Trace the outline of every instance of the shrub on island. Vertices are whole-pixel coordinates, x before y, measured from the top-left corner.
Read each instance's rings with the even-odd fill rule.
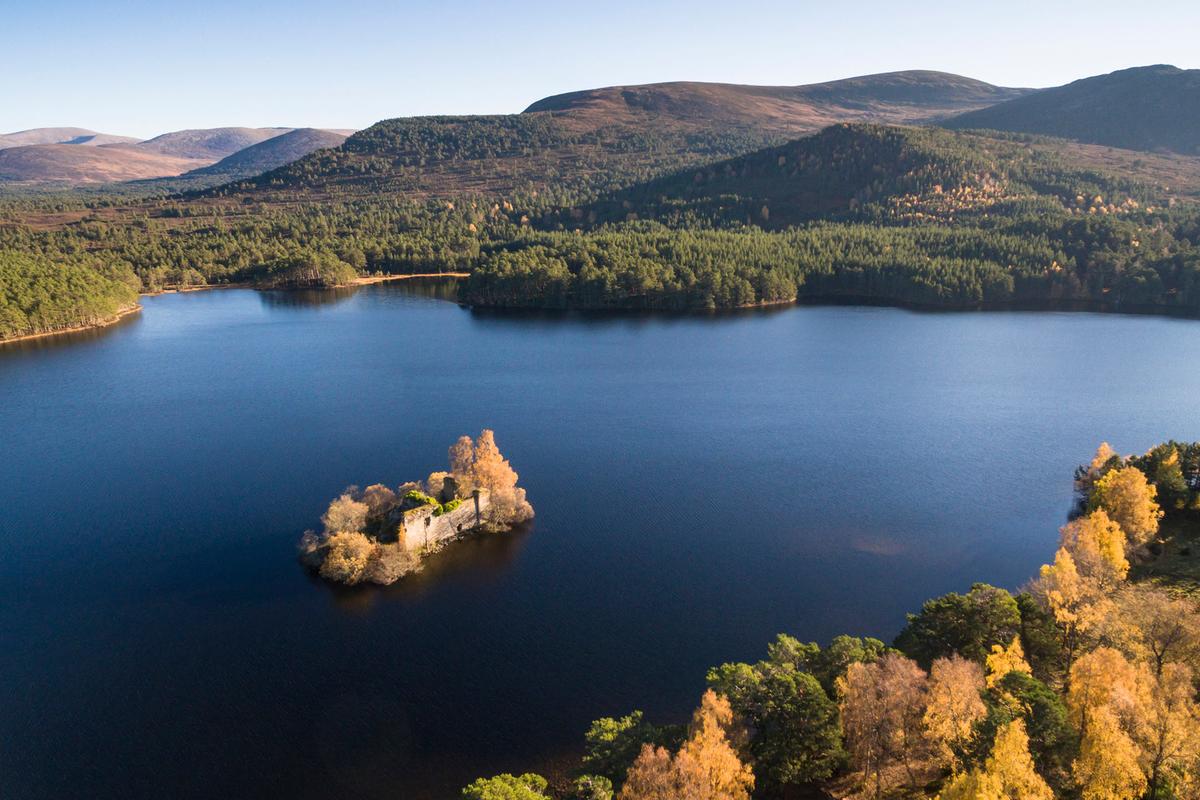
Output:
[[[300,561],[328,581],[350,585],[365,583],[388,585],[421,568],[423,558],[454,537],[474,531],[493,532],[506,531],[534,516],[523,489],[517,486],[518,475],[496,447],[493,432],[485,429],[475,441],[464,435],[449,449],[451,471],[432,473],[425,482],[402,484],[396,491],[379,483],[360,490],[353,485],[332,501],[321,518],[323,530],[305,532],[299,543]]]

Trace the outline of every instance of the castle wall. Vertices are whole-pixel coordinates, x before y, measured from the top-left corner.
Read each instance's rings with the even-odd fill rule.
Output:
[[[464,498],[460,506],[452,511],[438,516],[433,515],[434,508],[430,505],[404,511],[401,516],[401,532],[399,538],[409,552],[420,550],[428,546],[434,545],[475,529],[480,524],[482,513],[490,503],[487,491],[481,491],[478,497],[478,503],[474,497]]]

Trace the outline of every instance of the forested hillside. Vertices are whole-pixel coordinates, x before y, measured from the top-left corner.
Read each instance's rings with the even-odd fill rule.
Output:
[[[0,339],[66,329],[108,320],[136,306],[138,280],[128,269],[91,260],[57,259],[53,261],[35,255],[0,249]]]
[[[0,247],[57,262],[85,257],[106,267],[132,270],[143,288],[237,282],[280,285],[299,275],[305,285],[344,283],[350,274],[467,271],[461,299],[475,306],[569,308],[709,309],[813,299],[967,308],[1013,304],[1200,313],[1200,164],[1198,160],[1091,148],[1043,138],[862,124],[833,126],[814,136],[716,161],[720,148],[745,149],[746,140],[707,141],[708,162],[657,175],[680,155],[621,132],[573,134],[552,114],[388,121],[254,181],[164,201],[127,201],[47,195],[11,201],[3,208]],[[573,149],[569,174],[559,172],[565,145]],[[499,186],[524,182],[524,190],[501,191]],[[526,180],[536,173],[543,189]]]
[[[403,118],[383,121],[350,138],[339,150],[310,157],[232,188],[237,191],[339,195],[388,191],[422,195],[540,193],[561,204],[578,195],[589,196],[642,181],[684,166],[749,152],[843,121],[871,121],[908,124],[937,119],[1025,94],[1026,90],[1003,88],[955,75],[927,70],[872,75],[805,86],[746,86],[704,83],[668,83],[594,89],[539,100],[520,115]]]
[[[581,129],[569,116],[550,114],[406,118],[383,121],[350,137],[340,148],[319,152],[256,178],[213,191],[221,194],[252,193],[286,197],[367,196],[388,191],[423,197],[546,193],[550,202],[582,194],[594,194],[650,178],[683,165],[747,152],[781,139],[779,135],[747,127],[701,132],[675,127],[615,125]]]
[[[786,301],[802,297],[962,307],[1011,303],[1086,303],[1108,308],[1164,307],[1200,311],[1200,222],[1193,195],[1151,182],[1140,182],[1134,164],[1115,173],[1095,169],[1052,141],[1016,140],[927,129],[852,125],[832,127],[816,136],[626,189],[593,203],[548,214],[541,219],[543,229],[575,229],[577,233],[524,233],[518,240],[486,250],[465,288],[463,297],[475,304],[569,307],[710,308]]]

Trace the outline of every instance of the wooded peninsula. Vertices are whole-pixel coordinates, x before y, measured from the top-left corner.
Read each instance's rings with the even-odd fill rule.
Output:
[[[889,646],[878,639],[839,635],[824,647],[780,634],[757,663],[725,663],[707,671],[707,688],[689,725],[654,725],[639,711],[595,721],[584,736],[584,755],[573,780],[554,785],[536,773],[479,778],[462,791],[463,800],[678,800],[684,798],[747,800],[753,797],[934,798],[941,800],[1125,800],[1200,797],[1200,605],[1200,575],[1192,549],[1200,545],[1200,444],[1171,441],[1138,456],[1119,456],[1106,443],[1074,475],[1079,504],[1060,534],[1054,558],[1017,594],[985,584],[927,601]]]

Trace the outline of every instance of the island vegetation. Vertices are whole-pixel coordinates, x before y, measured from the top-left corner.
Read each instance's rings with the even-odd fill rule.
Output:
[[[985,584],[927,601],[889,646],[877,639],[839,636],[823,647],[780,634],[758,663],[727,663],[710,669],[699,706],[687,726],[650,724],[641,712],[596,720],[587,732],[577,778],[556,787],[536,773],[477,779],[461,793],[468,800],[681,800],[747,800],[751,797],[934,798],[941,800],[1192,800],[1200,795],[1200,572],[1190,549],[1200,542],[1200,443],[1166,442],[1139,456],[1122,457],[1106,444],[1075,475],[1079,504],[1060,534],[1053,560],[1017,594]]]
[[[497,448],[492,430],[485,430],[474,440],[464,435],[449,448],[449,471],[432,472],[424,481],[404,483],[394,489],[378,483],[361,490],[353,485],[332,501],[321,518],[322,531],[305,531],[299,545],[300,561],[328,581],[349,585],[364,583],[388,585],[421,568],[423,559],[463,534],[504,532],[532,518],[534,513],[523,489],[517,485],[518,475]]]

